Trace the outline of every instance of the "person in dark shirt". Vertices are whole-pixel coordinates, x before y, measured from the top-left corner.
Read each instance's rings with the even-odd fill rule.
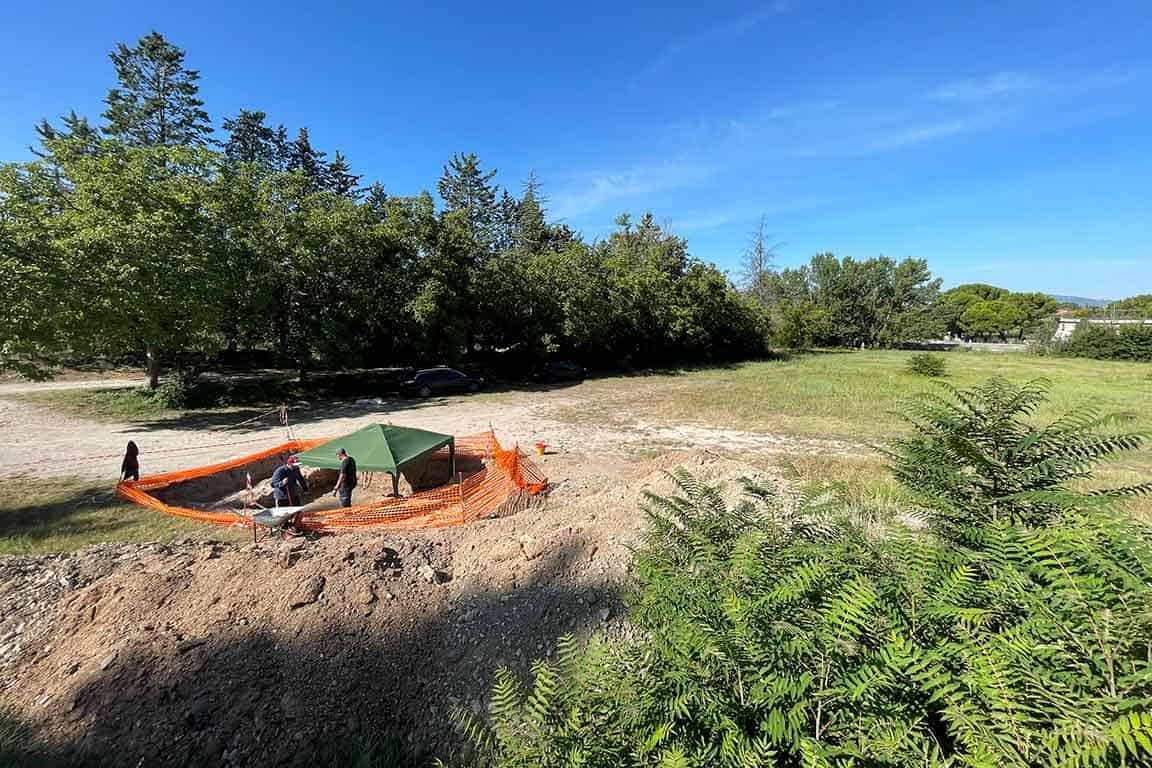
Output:
[[[289,456],[285,463],[274,471],[271,481],[273,496],[277,506],[295,506],[303,504],[303,493],[308,490],[308,485],[300,470],[295,456]]]
[[[333,490],[333,496],[338,494],[342,507],[350,507],[352,492],[357,484],[357,471],[355,459],[347,454],[347,452],[341,447],[337,452],[337,458],[341,461],[337,482]]]
[[[120,477],[121,481],[132,480],[139,481],[139,459],[138,461],[139,449],[135,442],[130,440],[127,445],[120,472]]]

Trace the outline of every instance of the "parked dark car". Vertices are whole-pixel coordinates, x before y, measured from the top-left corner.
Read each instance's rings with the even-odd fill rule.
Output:
[[[544,364],[533,372],[532,380],[543,383],[570,381],[581,381],[585,379],[587,372],[583,366],[568,360],[553,360]]]
[[[404,396],[428,397],[435,395],[470,392],[476,392],[484,386],[483,378],[469,376],[455,369],[441,367],[419,370],[410,378],[400,383],[400,393]]]

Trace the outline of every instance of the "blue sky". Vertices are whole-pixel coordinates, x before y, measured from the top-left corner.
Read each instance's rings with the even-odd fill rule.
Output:
[[[156,28],[188,51],[188,64],[202,72],[202,95],[215,122],[241,108],[260,109],[293,129],[306,124],[319,148],[344,151],[357,171],[402,195],[433,188],[445,160],[455,151],[474,151],[514,190],[534,168],[549,200],[549,212],[593,238],[606,234],[616,213],[650,211],[688,238],[693,253],[735,271],[750,232],[763,214],[784,265],[798,264],[820,250],[855,256],[923,257],[947,285],[979,280],[1016,288],[1110,298],[1152,290],[1152,4],[1148,0],[911,2],[828,0],[770,0],[766,3],[379,3],[227,2],[94,4],[11,1],[0,10],[0,160],[25,159],[36,120],[74,110],[96,117],[113,75],[107,52]]]

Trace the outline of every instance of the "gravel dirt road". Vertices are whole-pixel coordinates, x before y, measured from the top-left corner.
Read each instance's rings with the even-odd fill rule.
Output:
[[[620,460],[678,449],[701,448],[767,455],[786,453],[866,453],[869,447],[847,441],[715,428],[702,424],[657,424],[629,418],[626,411],[618,413],[609,425],[571,416],[594,403],[599,412],[643,385],[640,379],[590,381],[573,387],[482,394],[478,396],[424,400],[380,399],[327,403],[289,403],[290,434],[305,438],[337,436],[378,420],[455,434],[477,433],[493,427],[502,443],[527,446],[541,440],[556,452],[604,455]],[[260,413],[256,410],[217,412],[149,422],[115,423],[65,414],[4,395],[30,391],[0,384],[0,465],[8,475],[115,478],[124,446],[130,439],[139,444],[144,475],[221,461],[282,442],[290,435],[272,412],[237,427]],[[64,389],[68,383],[36,385]],[[85,381],[70,386],[106,386]]]

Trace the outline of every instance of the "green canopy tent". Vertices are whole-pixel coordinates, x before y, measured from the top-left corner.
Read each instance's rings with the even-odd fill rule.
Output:
[[[297,455],[300,464],[316,468],[339,469],[340,461],[336,456],[336,451],[341,447],[355,459],[358,471],[385,472],[392,476],[394,494],[399,493],[399,476],[405,467],[435,452],[445,446],[449,446],[450,477],[455,475],[455,448],[453,436],[418,429],[382,424],[372,424],[347,435],[327,442]]]

